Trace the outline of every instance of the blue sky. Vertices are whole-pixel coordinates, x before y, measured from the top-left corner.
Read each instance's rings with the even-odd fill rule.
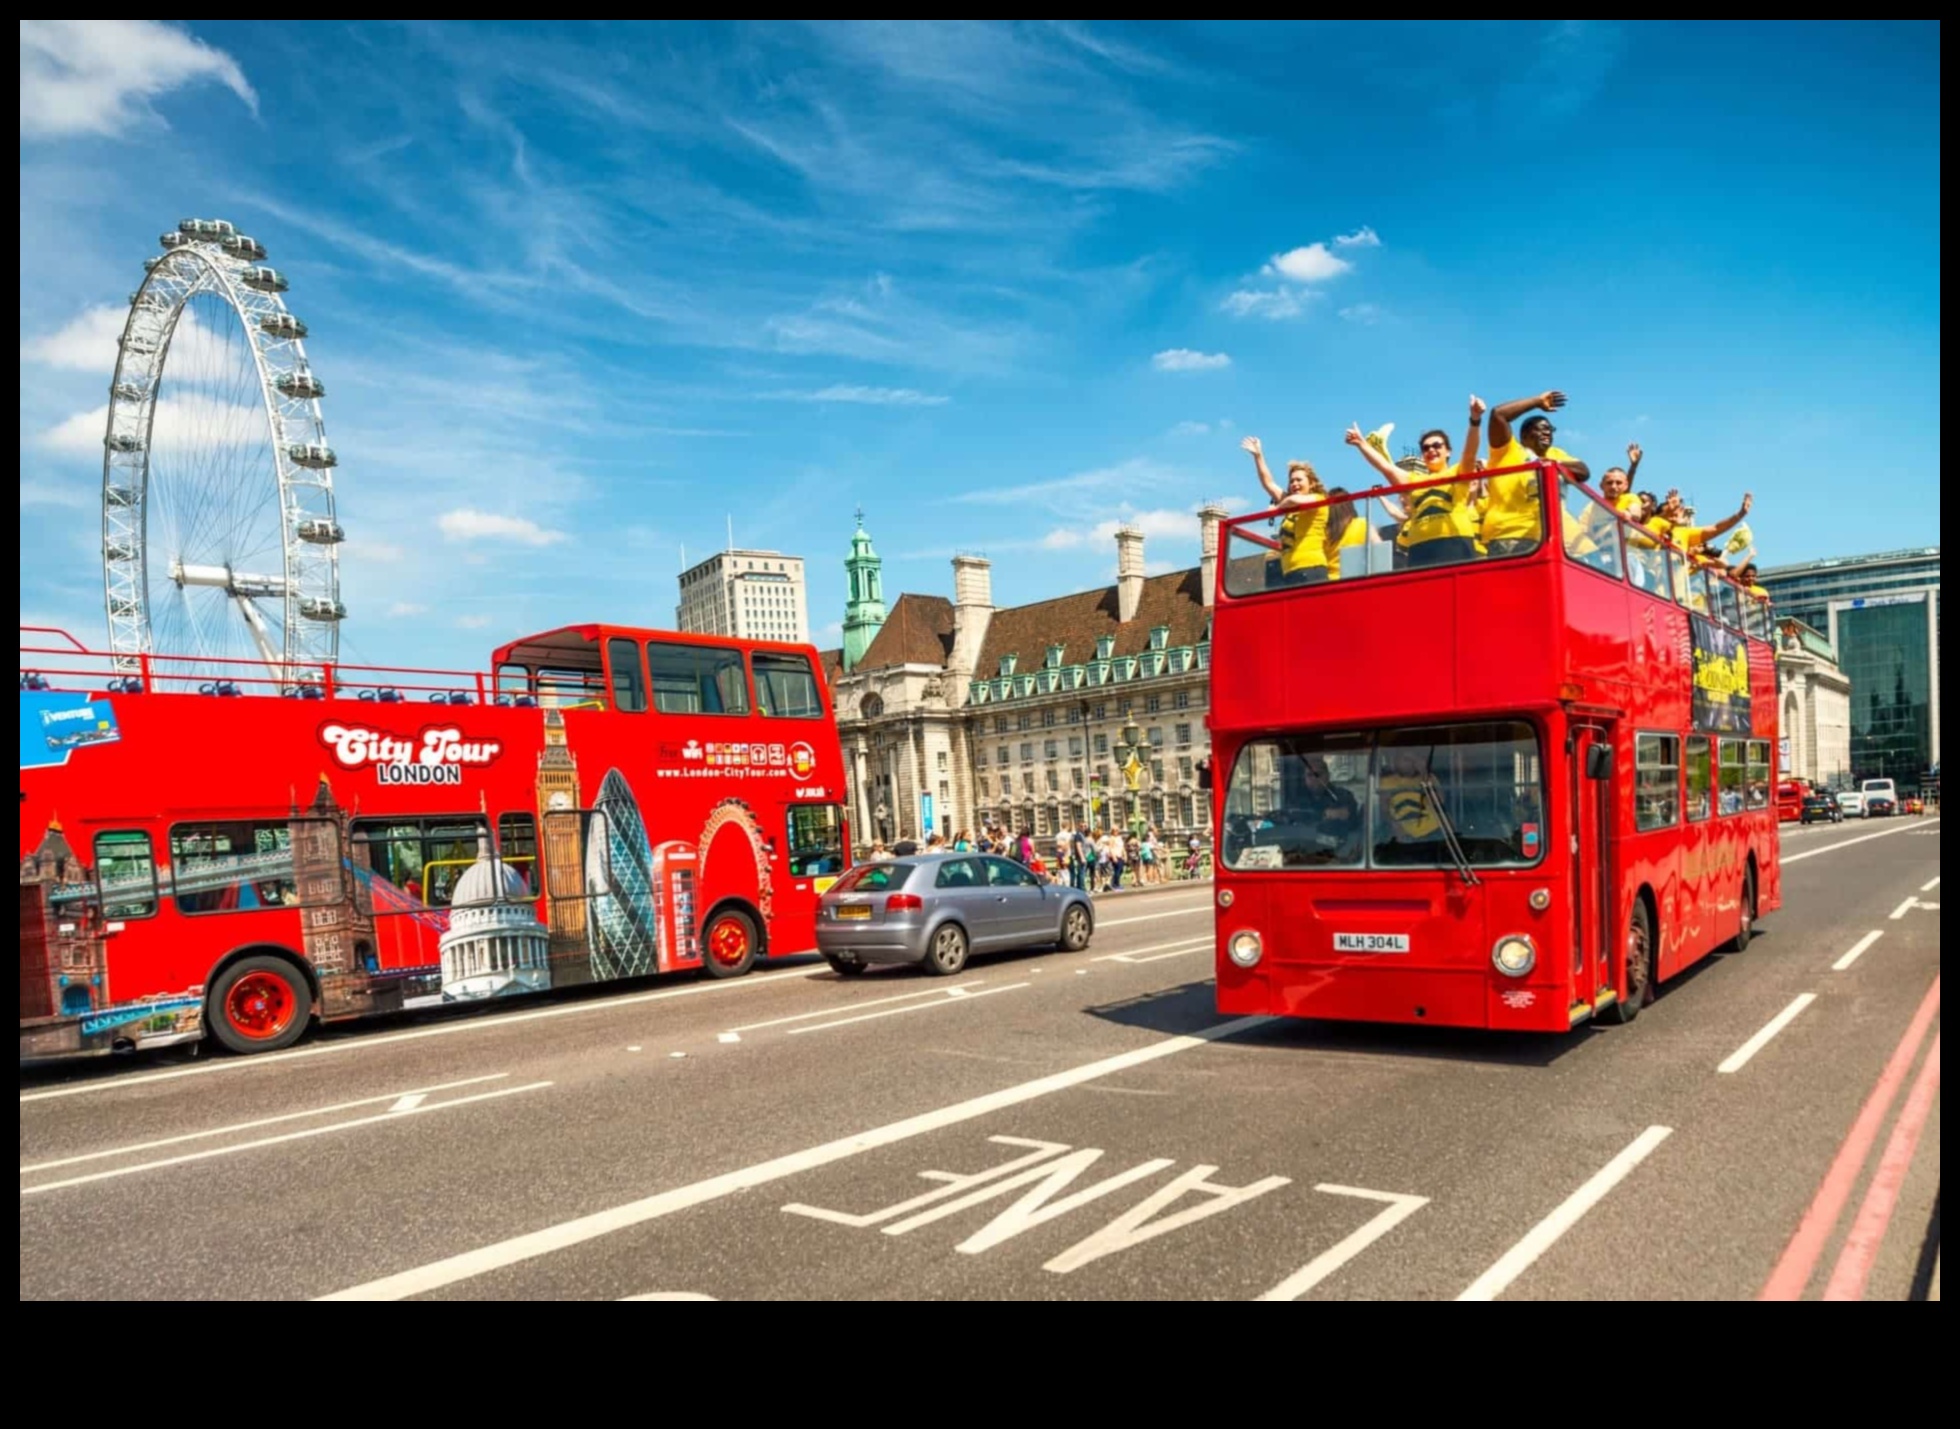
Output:
[[[1937,541],[1940,461],[1939,27],[1533,23],[1126,26],[434,26],[23,22],[21,72],[21,613],[100,637],[99,437],[88,434],[139,265],[180,217],[227,217],[268,245],[313,333],[346,528],[346,659],[466,665],[505,635],[579,619],[671,623],[681,546],[697,559],[726,537],[807,557],[814,638],[834,644],[853,507],[863,505],[893,591],[948,592],[955,548],[993,557],[996,601],[1015,604],[1107,580],[1118,519],[1141,523],[1155,568],[1195,562],[1197,503],[1258,496],[1239,438],[1357,477],[1344,426],[1460,424],[1464,399],[1566,389],[1559,441],[1601,470],[1637,438],[1647,450],[1641,485],[1683,487],[1706,513],[1756,492],[1755,537],[1766,563]]]

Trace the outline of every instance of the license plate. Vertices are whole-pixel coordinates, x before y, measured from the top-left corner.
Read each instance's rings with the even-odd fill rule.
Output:
[[[840,905],[835,910],[835,916],[841,920],[869,920],[871,911],[868,905]]]
[[[1408,935],[1376,933],[1346,933],[1338,932],[1333,934],[1333,944],[1335,952],[1354,953],[1406,953],[1411,950]]]

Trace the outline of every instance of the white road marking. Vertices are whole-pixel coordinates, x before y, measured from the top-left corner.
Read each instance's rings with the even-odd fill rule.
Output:
[[[794,1028],[786,1035],[799,1035],[908,1013],[954,1005],[963,1000],[967,1001],[976,1000],[1008,991],[1023,989],[1031,985],[1025,982],[988,989],[982,992],[970,993],[949,991],[947,995],[936,1001],[919,1003]]]
[[[1901,920],[1905,914],[1917,905],[1917,897],[1907,896],[1889,915],[1890,920]]]
[[[1125,952],[1100,955],[1091,959],[1092,962],[1113,961],[1132,961],[1143,955],[1154,953],[1169,949],[1182,953],[1212,946],[1212,939],[1207,935],[1202,941],[1186,938],[1156,944]]]
[[[1245,1017],[1221,1023],[1194,1034],[1166,1038],[1132,1050],[704,1180],[320,1297],[329,1300],[399,1300],[440,1288],[731,1195],[1051,1095],[1109,1075],[1207,1045],[1270,1022],[1266,1017]]]
[[[1429,1198],[1332,1184],[1315,1185],[1316,1192],[1367,1199],[1388,1204],[1357,1230],[1258,1297],[1258,1301],[1296,1301],[1426,1204]]]
[[[298,1131],[229,1146],[219,1147],[22,1188],[21,1196],[36,1195],[98,1181],[117,1178],[357,1128],[518,1094],[551,1086],[548,1080],[515,1087],[498,1089],[452,1100],[421,1106],[405,1112],[388,1111],[380,1114]]]
[[[859,1003],[823,1007],[807,1012],[751,1024],[740,1024],[729,1031],[737,1034],[792,1024],[796,1022],[832,1016],[840,1011],[855,1010],[929,998],[942,998],[954,989],[938,986]],[[960,987],[983,986],[985,979],[977,979]]]
[[[1211,911],[1212,904],[1208,901],[1201,904],[1166,909],[1156,913],[1096,922],[1095,931],[1142,922],[1158,921],[1163,918]]]
[[[1172,958],[1188,956],[1197,953],[1208,953],[1212,951],[1212,943],[1208,942],[1189,948],[1145,956],[1119,955],[1111,959],[1133,965],[1139,965]]]
[[[738,1033],[731,1031],[719,1033],[717,1039],[719,1043],[726,1044],[732,1044],[739,1043],[741,1039]]]
[[[1798,996],[1762,1028],[1717,1067],[1717,1073],[1731,1074],[1740,1070],[1776,1035],[1787,1026],[1816,999],[1814,994],[1806,993]]]
[[[1779,863],[1784,865],[1861,843],[1906,832],[1927,832],[1932,830],[1903,827],[1896,827],[1793,854],[1780,857]],[[1930,821],[1932,826],[1936,826],[1940,821],[1936,818]]]
[[[199,1131],[22,1166],[19,1173],[23,1175],[101,1159],[137,1154],[190,1141],[254,1130],[267,1126],[332,1114],[399,1098],[417,1097],[506,1077],[509,1073],[496,1073],[445,1083],[403,1094],[390,1093],[299,1111],[281,1114]]]
[[[405,1095],[399,1098],[389,1109],[392,1113],[402,1113],[415,1110],[427,1099],[425,1094],[416,1093]]]
[[[1493,1301],[1660,1145],[1671,1134],[1672,1128],[1652,1125],[1563,1202],[1456,1298],[1460,1301]]]
[[[1869,932],[1841,956],[1832,966],[1832,971],[1839,972],[1846,970],[1856,962],[1858,958],[1883,936],[1883,930],[1874,930]]]
[[[1940,905],[1937,903],[1929,903],[1922,900],[1917,902],[1916,906],[1922,911],[1940,911]]]
[[[1941,880],[1939,876],[1936,876],[1922,886],[1919,891],[1923,893],[1933,891],[1939,887]]]
[[[831,973],[826,964],[810,969],[774,972],[735,980],[704,982],[688,986],[525,1011],[510,1012],[403,1032],[353,1036],[330,1043],[307,1046],[284,1052],[220,1061],[169,1071],[99,1080],[19,1095],[21,1104],[136,1087],[183,1078],[237,1070],[271,1069],[296,1060],[342,1053],[367,1051],[392,1044],[476,1031],[492,1031],[516,1028],[538,1020],[606,1011],[670,999],[774,986],[777,982],[809,978]]]

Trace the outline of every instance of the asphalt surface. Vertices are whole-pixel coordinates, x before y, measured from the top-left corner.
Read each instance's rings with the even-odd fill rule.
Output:
[[[1550,1037],[1219,1018],[1212,1005],[1208,884],[1105,899],[1090,950],[983,958],[950,981],[893,969],[846,982],[807,958],[727,984],[675,979],[485,1011],[418,1014],[315,1035],[288,1054],[243,1060],[174,1052],[21,1072],[21,1298],[43,1298],[1564,1299],[1938,1298],[1940,821],[1903,819],[1785,830],[1786,900],[1746,953],[1716,956],[1667,986],[1635,1024]]]

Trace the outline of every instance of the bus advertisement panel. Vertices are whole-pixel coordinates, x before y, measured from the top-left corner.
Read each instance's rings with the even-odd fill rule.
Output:
[[[314,1020],[486,999],[695,968],[717,977],[744,974],[756,959],[811,949],[817,898],[846,867],[843,767],[825,686],[812,650],[593,625],[531,637],[499,651],[496,676],[323,668],[314,682],[275,671],[224,681],[175,676],[168,657],[147,657],[141,675],[108,675],[108,657],[21,643],[21,1039],[23,1056],[124,1049],[212,1036],[235,1051],[288,1046]]]

